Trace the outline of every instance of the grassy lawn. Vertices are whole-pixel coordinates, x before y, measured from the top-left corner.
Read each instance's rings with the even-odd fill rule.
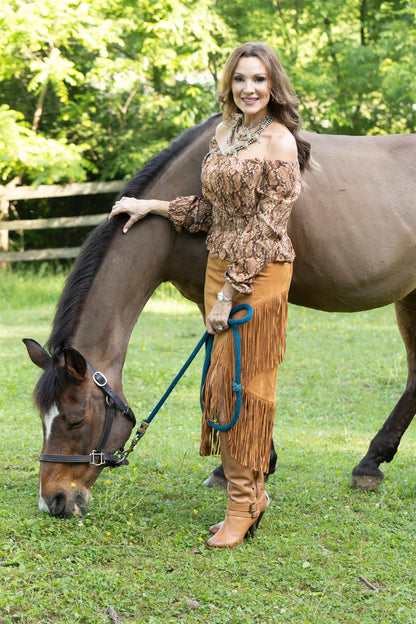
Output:
[[[414,477],[415,430],[409,429],[392,464],[381,466],[387,477],[374,494],[349,489],[350,473],[399,397],[406,378],[405,356],[392,307],[356,314],[327,314],[290,306],[287,358],[280,370],[275,435],[279,463],[268,487],[272,502],[254,539],[233,551],[208,551],[204,546],[209,525],[222,519],[226,493],[202,487],[203,480],[217,464],[216,458],[200,458],[198,390],[202,353],[151,425],[126,468],[103,472],[94,489],[89,515],[66,520],[51,518],[37,509],[38,454],[41,446],[41,426],[30,397],[39,372],[30,362],[20,338],[29,337],[45,343],[64,276],[26,272],[0,276],[1,317],[0,456],[0,624],[100,624],[111,621],[106,610],[111,604],[123,624],[207,623],[212,624],[322,624],[416,624],[415,541],[416,489]],[[161,292],[152,298],[139,320],[131,341],[124,376],[125,393],[138,418],[146,417],[203,333],[203,325],[195,306]],[[366,586],[360,575],[377,590]]]

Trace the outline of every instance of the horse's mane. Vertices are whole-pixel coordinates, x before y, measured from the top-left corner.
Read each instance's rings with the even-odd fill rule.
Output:
[[[70,345],[80,311],[89,290],[115,233],[120,228],[120,221],[126,220],[124,214],[105,222],[93,230],[84,243],[73,269],[68,278],[58,304],[51,333],[46,346],[52,356],[62,354],[63,349]],[[126,185],[119,196],[127,196],[138,197],[155,175],[161,172],[171,160],[195,140],[205,129],[211,123],[213,118],[185,131],[167,147],[148,161],[144,166]]]
[[[153,179],[155,175],[159,173],[171,159],[184,149],[203,133],[207,126],[211,125],[213,120],[221,117],[221,113],[211,117],[206,121],[185,131],[167,147],[159,153],[152,157],[136,175],[128,181],[126,185],[120,193],[118,198],[124,196],[137,197],[144,189],[148,183]]]
[[[57,365],[62,359],[63,350],[70,345],[81,310],[94,279],[100,267],[115,233],[126,219],[126,215],[120,215],[110,221],[106,221],[93,230],[86,239],[82,247],[73,269],[67,279],[57,306],[51,334],[45,346],[53,357],[40,378],[34,392],[34,398],[39,408],[44,413],[50,410],[55,402],[64,379],[64,369]],[[185,131],[166,148],[149,160],[144,166],[126,185],[119,196],[140,196],[150,181],[167,166],[172,159],[199,137],[218,115],[200,124]]]

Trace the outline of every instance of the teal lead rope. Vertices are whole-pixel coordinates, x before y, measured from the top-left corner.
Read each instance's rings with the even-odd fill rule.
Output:
[[[145,434],[148,427],[194,359],[205,343],[206,350],[201,383],[201,409],[203,409],[203,389],[207,372],[210,364],[214,336],[205,332],[188,358],[163,395],[148,417],[142,420],[140,425],[128,449],[122,453],[122,460],[125,460]],[[229,424],[222,426],[207,419],[207,423],[213,428],[220,431],[227,431],[233,427],[238,420],[241,409],[241,347],[238,327],[251,319],[253,315],[253,310],[251,306],[247,304],[240,304],[232,308],[227,324],[231,327],[234,336],[235,356],[235,378],[232,385],[236,396],[236,403],[233,417]],[[247,311],[246,316],[240,319],[232,319],[231,316],[243,309]]]
[[[253,310],[251,306],[247,304],[240,304],[231,309],[228,325],[232,328],[234,339],[235,361],[235,377],[232,383],[232,389],[236,396],[236,402],[233,417],[227,425],[221,425],[206,418],[207,425],[216,430],[224,432],[229,430],[234,427],[238,420],[240,415],[242,398],[241,373],[241,345],[239,333],[239,325],[244,324],[252,318],[253,314]],[[203,403],[204,399],[204,389],[205,381],[211,360],[211,356],[214,336],[210,335],[206,343],[206,352],[202,375],[200,401],[202,412],[204,409]],[[231,316],[237,312],[243,309],[247,311],[247,315],[239,319],[232,319]]]

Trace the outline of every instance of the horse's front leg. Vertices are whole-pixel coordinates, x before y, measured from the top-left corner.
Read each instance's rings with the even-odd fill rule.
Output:
[[[367,490],[375,489],[383,479],[384,475],[378,466],[383,462],[390,462],[396,453],[403,435],[410,424],[416,412],[416,291],[395,305],[398,324],[407,352],[408,376],[406,388],[392,412],[380,430],[371,442],[367,453],[352,472],[351,486]]]
[[[204,482],[204,485],[208,487],[227,488],[227,480],[226,480],[222,464],[220,464],[209,476]],[[275,450],[274,442],[272,440],[270,456],[270,460],[268,473],[264,475],[266,482],[269,476],[274,473],[276,468],[277,454]]]

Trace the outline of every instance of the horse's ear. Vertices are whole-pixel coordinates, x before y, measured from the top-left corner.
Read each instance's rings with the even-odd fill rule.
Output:
[[[71,377],[78,381],[82,381],[84,379],[87,372],[87,364],[85,358],[76,350],[72,348],[65,348],[64,351],[65,364],[65,368],[70,377]]]
[[[30,358],[35,365],[43,369],[45,369],[50,362],[52,358],[47,352],[39,343],[32,339],[24,339],[22,340],[26,347]]]

